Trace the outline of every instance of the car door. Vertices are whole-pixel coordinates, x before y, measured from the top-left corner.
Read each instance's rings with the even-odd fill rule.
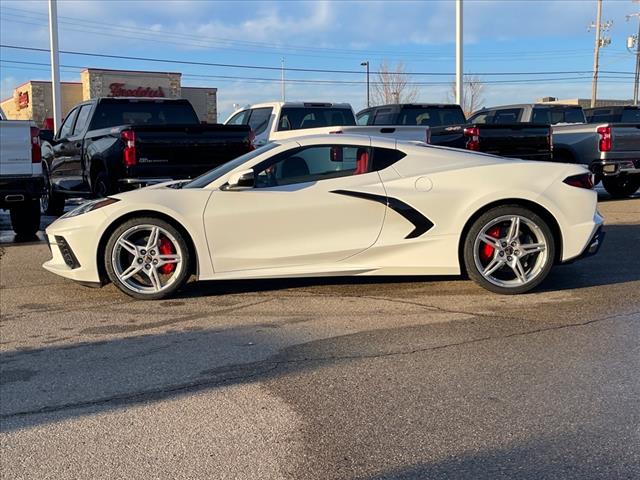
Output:
[[[88,125],[93,104],[85,104],[80,107],[78,112],[73,131],[68,140],[69,146],[69,175],[75,184],[75,189],[89,189],[88,177],[85,173],[85,169],[83,165],[84,138]]]
[[[205,212],[205,228],[216,273],[253,269],[318,265],[338,262],[365,250],[375,243],[381,231],[386,207],[384,190],[378,172],[368,170],[366,163],[370,146],[331,144],[326,143],[302,146],[278,153],[254,167],[255,184],[253,188],[235,191],[222,189],[214,191]]]
[[[56,188],[62,190],[72,190],[78,182],[73,180],[72,167],[73,148],[71,146],[72,143],[69,138],[72,134],[79,108],[77,107],[67,115],[54,139],[54,144],[52,148],[53,154],[49,167],[49,173],[52,184],[56,185]]]

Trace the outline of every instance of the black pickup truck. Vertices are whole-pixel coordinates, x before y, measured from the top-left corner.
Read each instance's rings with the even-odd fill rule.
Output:
[[[81,103],[72,109],[53,138],[42,145],[43,167],[46,191],[41,201],[43,209],[47,214],[58,215],[62,213],[66,198],[75,197],[105,196],[113,193],[174,179],[192,178],[253,149],[250,127],[200,123],[194,109],[186,99],[98,98]]]
[[[499,122],[492,124],[468,122],[461,107],[456,104],[393,104],[373,107],[360,111],[357,115],[358,125],[385,125],[389,126],[412,125],[429,126],[429,144],[473,150],[508,157],[545,161],[552,159],[551,130],[550,125],[526,124],[511,122]]]

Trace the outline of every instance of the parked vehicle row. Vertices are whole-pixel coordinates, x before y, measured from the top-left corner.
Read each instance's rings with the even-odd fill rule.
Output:
[[[605,189],[614,197],[628,197],[640,189],[640,120],[633,123],[617,123],[613,121],[586,123],[585,114],[579,106],[569,105],[527,104],[517,104],[483,109],[477,112],[471,117],[471,121],[497,124],[503,121],[511,123],[516,122],[526,125],[538,123],[551,123],[553,127],[553,153],[555,161],[584,164],[596,175],[596,181],[602,181]],[[636,114],[624,112],[638,112],[632,108],[627,111],[626,107],[617,111],[616,118],[634,119]],[[589,110],[590,118],[597,118],[594,114],[598,109]],[[613,116],[614,108],[608,108],[609,113]]]
[[[173,99],[99,98],[80,103],[72,109],[51,141],[43,144],[43,170],[46,187],[42,200],[43,209],[47,214],[61,215],[67,197],[102,197],[121,191],[171,180],[192,178],[245,153],[253,148],[250,127],[244,126],[204,125],[200,123],[194,109],[187,100]]]
[[[6,120],[0,109],[0,209],[9,209],[12,227],[16,234],[27,237],[33,235],[38,231],[40,223],[40,206],[39,202],[43,189],[43,179],[41,167],[41,148],[38,129],[32,121]]]

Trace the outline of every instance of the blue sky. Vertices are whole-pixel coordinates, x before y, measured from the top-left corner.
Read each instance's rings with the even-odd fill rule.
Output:
[[[364,82],[363,60],[370,60],[372,71],[385,59],[392,63],[403,61],[409,73],[451,73],[454,69],[454,1],[375,2],[339,1],[304,2],[282,1],[271,2],[143,1],[58,1],[60,49],[85,52],[205,62],[279,67],[283,56],[287,67],[351,70],[361,70],[362,74],[288,72],[287,99],[295,100],[347,101],[358,111],[365,103],[365,89]],[[586,30],[596,14],[596,0],[465,0],[465,72],[478,73],[485,82],[484,105],[528,101],[545,95],[563,98],[590,97],[590,74],[499,76],[490,74],[504,72],[587,71],[592,69],[594,34]],[[222,119],[232,110],[232,105],[280,99],[280,83],[255,79],[279,79],[279,71],[171,64],[62,54],[62,80],[78,81],[80,67],[94,67],[183,72],[183,85],[218,87],[219,112]],[[47,1],[0,0],[0,44],[48,48]],[[632,73],[635,58],[625,50],[626,37],[637,31],[637,20],[625,21],[625,15],[640,10],[640,4],[625,0],[604,0],[603,20],[612,20],[611,45],[602,50],[601,69]],[[1,98],[9,97],[14,87],[30,79],[50,79],[48,67],[15,62],[48,63],[48,53],[0,49]],[[452,76],[412,75],[412,81],[439,83],[419,86],[419,101],[446,101]],[[624,78],[602,78],[599,89],[600,98],[631,98],[633,80]],[[491,83],[527,79],[530,83]],[[315,80],[319,83],[294,82]]]

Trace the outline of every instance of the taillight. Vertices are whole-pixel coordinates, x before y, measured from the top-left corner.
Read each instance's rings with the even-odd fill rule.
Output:
[[[579,174],[567,177],[562,181],[566,184],[574,187],[587,189],[591,189],[594,187],[593,176],[591,173],[582,173],[584,174]]]
[[[123,162],[126,167],[134,166],[137,162],[136,155],[136,148],[135,141],[136,139],[135,132],[131,130],[126,130],[121,132],[121,138],[124,144],[123,157]]]
[[[330,131],[329,134],[343,134],[343,131],[341,130],[333,130],[335,131]]]
[[[255,140],[256,136],[254,131],[250,130],[248,137],[247,142],[248,151],[251,151],[255,150]]]
[[[41,145],[39,135],[39,129],[36,127],[30,127],[31,147],[31,155],[32,163],[40,163],[42,159],[41,150]]]
[[[553,131],[552,127],[549,127],[548,136],[548,143],[549,149],[552,154],[553,151]]]
[[[466,148],[469,150],[478,151],[480,150],[480,131],[478,127],[466,127],[463,132],[466,137],[469,137],[466,144]]]
[[[602,152],[607,152],[611,151],[612,147],[612,143],[611,128],[610,126],[603,126],[597,128],[597,132],[600,136],[599,145],[599,150]]]

